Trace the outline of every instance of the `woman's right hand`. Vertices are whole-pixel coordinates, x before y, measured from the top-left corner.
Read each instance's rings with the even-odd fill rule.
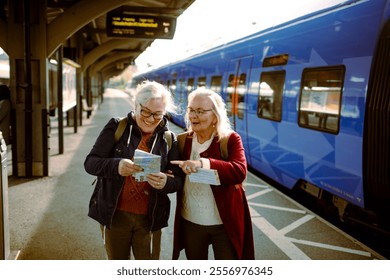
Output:
[[[134,173],[143,171],[142,167],[139,166],[134,164],[134,162],[129,159],[121,159],[118,166],[118,171],[119,175],[124,176],[130,176]]]
[[[192,173],[197,172],[197,169],[202,167],[202,162],[199,160],[187,160],[183,161],[177,160],[173,160],[175,161],[171,161],[171,163],[177,165],[182,169],[184,173],[188,175]]]

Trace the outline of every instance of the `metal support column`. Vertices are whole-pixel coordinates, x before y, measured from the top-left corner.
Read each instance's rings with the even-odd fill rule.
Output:
[[[31,64],[31,43],[30,20],[30,0],[24,0],[23,5],[23,9],[24,19],[23,23],[24,41],[24,62],[25,84],[21,85],[25,92],[25,151],[25,162],[26,168],[25,166],[26,177],[32,177],[33,173],[32,168],[32,149],[33,129],[32,131],[33,123],[33,112],[32,89]]]
[[[64,128],[63,121],[63,48],[62,46],[58,48],[57,55],[57,89],[58,111],[58,128],[59,154],[63,154],[64,152],[64,136],[63,132]]]
[[[0,130],[0,153],[1,157],[0,172],[0,260],[5,260],[9,258],[10,252],[10,243],[9,226],[8,203],[8,180],[7,157],[7,147]]]

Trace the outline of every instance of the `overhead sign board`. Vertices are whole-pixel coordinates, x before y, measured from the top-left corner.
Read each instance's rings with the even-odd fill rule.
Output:
[[[266,57],[263,61],[263,67],[269,67],[274,66],[285,65],[288,63],[289,55],[287,54],[283,54],[274,56],[268,57]]]
[[[135,38],[165,39],[172,39],[174,35],[176,24],[176,18],[167,16],[160,16],[144,15],[136,14],[138,15],[131,14],[127,12],[115,12],[107,14],[106,23],[106,28],[107,36],[112,37]]]

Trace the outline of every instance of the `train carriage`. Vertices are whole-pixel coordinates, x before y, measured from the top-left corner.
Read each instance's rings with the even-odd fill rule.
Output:
[[[370,213],[370,220],[388,226],[390,206],[390,177],[389,172],[390,126],[389,122],[390,70],[390,0],[356,0],[346,2],[299,18],[217,47],[183,60],[137,75],[134,79],[138,82],[144,79],[155,80],[168,86],[184,113],[188,94],[197,87],[206,86],[221,94],[226,103],[232,125],[242,137],[248,163],[252,168],[288,189],[299,188],[327,202],[338,210],[339,215],[345,220],[353,213],[361,212]],[[183,113],[171,117],[175,123],[184,126]]]

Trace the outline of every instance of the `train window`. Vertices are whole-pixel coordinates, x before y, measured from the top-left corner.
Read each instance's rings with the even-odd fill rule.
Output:
[[[234,74],[230,74],[228,79],[227,96],[226,105],[227,113],[230,117],[232,114],[232,98],[234,90],[236,86],[235,87],[236,81],[235,76]]]
[[[244,111],[245,107],[244,98],[246,90],[246,74],[244,73],[242,73],[239,78],[239,81],[237,89],[237,115],[239,119],[243,119],[244,115]]]
[[[176,94],[176,87],[177,89],[176,84],[176,79],[173,79],[170,85],[170,90],[173,96],[174,98]]]
[[[244,116],[245,102],[244,98],[246,90],[246,75],[247,74],[243,73],[239,76],[235,76],[234,74],[229,75],[228,79],[227,96],[226,108],[229,116],[233,115],[237,115],[238,118],[242,119]]]
[[[179,81],[177,87],[176,93],[178,96],[177,100],[178,104],[182,104],[186,98],[185,93],[185,79],[179,79]]]
[[[187,95],[193,91],[194,89],[194,78],[190,78],[188,79],[187,88]]]
[[[211,90],[215,91],[216,93],[221,94],[221,90],[222,76],[213,76],[211,79]]]
[[[260,80],[258,100],[258,104],[257,113],[258,117],[277,121],[281,120],[283,90],[284,86],[285,78],[285,71],[274,71],[270,72],[263,72],[261,75]]]
[[[200,87],[206,87],[206,77],[199,77],[198,79],[198,83],[197,87],[199,88]]]
[[[302,77],[301,91],[299,109],[299,125],[332,133],[337,133],[339,129],[341,95],[345,70],[344,66],[338,67],[329,67],[318,69],[308,69],[304,70]]]

